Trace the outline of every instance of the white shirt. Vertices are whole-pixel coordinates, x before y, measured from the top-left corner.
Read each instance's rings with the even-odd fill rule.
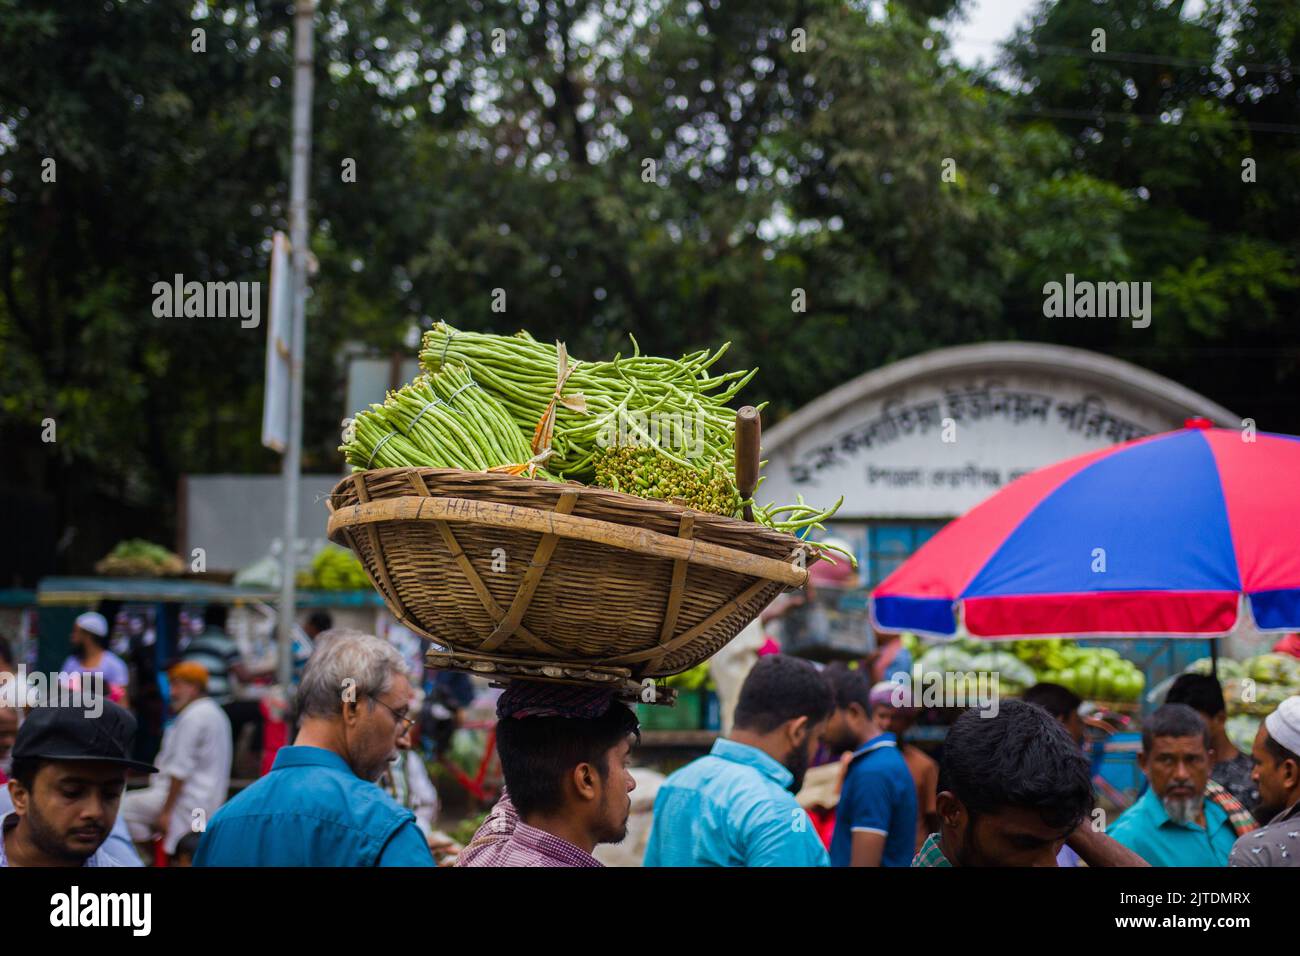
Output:
[[[186,706],[165,730],[156,763],[160,771],[150,780],[150,789],[167,791],[173,777],[185,781],[168,822],[168,844],[193,829],[193,811],[200,808],[204,814],[204,825],[227,798],[233,749],[230,721],[222,708],[210,697],[202,696]]]

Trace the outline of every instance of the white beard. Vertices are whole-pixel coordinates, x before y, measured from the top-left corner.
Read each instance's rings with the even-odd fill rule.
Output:
[[[1176,797],[1167,797],[1162,799],[1162,803],[1170,819],[1177,823],[1185,824],[1195,822],[1203,802],[1203,796],[1198,795],[1186,798]]]

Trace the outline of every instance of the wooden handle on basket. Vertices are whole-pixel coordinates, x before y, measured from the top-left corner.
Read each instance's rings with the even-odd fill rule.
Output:
[[[735,472],[737,488],[742,499],[752,498],[758,481],[761,429],[760,414],[754,406],[744,406],[736,412],[735,435]],[[744,511],[744,520],[753,521],[752,506],[746,505]]]

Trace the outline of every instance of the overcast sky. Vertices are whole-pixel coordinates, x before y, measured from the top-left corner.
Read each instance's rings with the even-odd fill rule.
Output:
[[[999,43],[1009,38],[1020,23],[1025,20],[1040,0],[970,0],[966,8],[966,20],[954,25],[951,34],[953,54],[962,65],[972,67],[982,61],[989,62],[995,58]]]

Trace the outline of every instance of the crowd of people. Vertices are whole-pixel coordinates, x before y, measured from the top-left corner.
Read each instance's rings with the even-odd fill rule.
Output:
[[[71,653],[58,672],[61,690],[54,700],[11,707],[0,698],[0,830],[18,832],[19,849],[5,860],[64,865],[82,862],[96,866],[191,865],[208,821],[231,795],[234,750],[240,725],[249,723],[253,745],[273,760],[279,752],[259,701],[235,695],[236,686],[268,678],[270,673],[245,667],[238,646],[225,630],[225,607],[211,607],[164,674],[171,718],[147,760],[138,757],[140,722],[131,710],[129,666],[108,647],[109,626],[106,617],[93,611],[78,616],[70,636]],[[80,855],[79,840],[45,823],[44,802],[26,802],[17,795],[21,789],[36,795],[37,775],[31,757],[59,761],[63,769],[96,765],[121,781],[110,813],[103,787],[100,803],[90,803],[93,787],[78,789],[83,814],[75,818],[78,835],[96,838],[95,853]],[[419,731],[409,719],[400,757],[384,765],[377,779],[387,795],[415,816],[417,830],[431,847],[446,840],[432,829],[438,798],[424,761],[416,753]],[[295,645],[295,686],[302,681],[309,657],[334,634],[328,613],[310,614]],[[18,668],[9,644],[0,638],[0,677],[16,687]],[[20,816],[32,815],[35,836],[24,854]],[[48,783],[65,796],[84,779],[55,777]],[[294,711],[289,722],[310,733],[310,715]],[[147,775],[145,787],[126,789],[127,775]],[[464,706],[463,696],[440,694],[437,699]],[[445,722],[456,723],[454,710]]]
[[[823,667],[778,652],[758,659],[740,687],[729,729],[706,754],[668,776],[658,788],[643,863],[647,866],[1295,866],[1300,850],[1300,697],[1289,698],[1262,722],[1250,755],[1232,749],[1224,734],[1222,689],[1213,677],[1184,676],[1144,722],[1139,762],[1149,785],[1139,799],[1110,822],[1098,808],[1075,696],[1055,685],[1040,685],[994,711],[967,710],[949,728],[938,763],[902,739],[916,713],[887,685],[873,684],[868,669],[836,664]],[[133,865],[152,848],[157,862],[203,866],[598,866],[595,849],[627,836],[639,727],[635,711],[609,690],[516,680],[498,698],[496,736],[505,790],[463,850],[436,836],[418,810],[436,800],[421,759],[411,753],[420,718],[407,660],[387,641],[357,631],[326,630],[316,635],[297,684],[296,737],[275,752],[269,771],[229,799],[233,721],[220,700],[230,656],[218,639],[206,639],[168,670],[173,719],[152,762],[133,756],[134,719],[121,702],[106,701],[96,716],[78,707],[35,707],[24,717],[0,707],[0,773],[9,778],[0,803],[0,865]],[[838,796],[828,840],[795,797],[819,753],[836,767]],[[100,621],[82,616],[73,666],[105,666]],[[148,787],[126,791],[129,772],[150,774]]]

